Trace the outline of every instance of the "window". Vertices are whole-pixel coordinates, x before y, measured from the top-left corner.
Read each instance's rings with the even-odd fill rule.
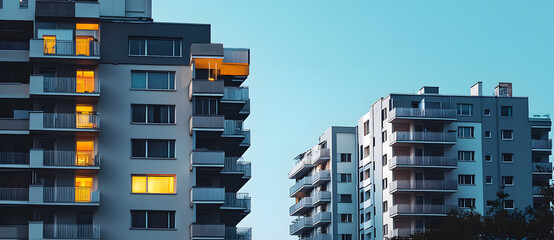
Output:
[[[340,176],[340,182],[351,182],[352,180],[352,178],[351,174],[347,174],[341,173]]]
[[[96,92],[95,89],[95,74],[94,70],[84,70],[78,69],[80,70],[76,70],[76,92],[79,93],[91,93]]]
[[[365,121],[363,127],[364,125],[364,136],[368,134],[369,134],[369,128],[370,130],[369,121]]]
[[[457,104],[457,115],[460,116],[472,116],[473,114],[473,105],[471,104]]]
[[[175,72],[155,72],[135,71],[131,71],[131,89],[137,89],[160,90],[175,90]]]
[[[513,162],[513,153],[502,153],[502,158],[503,162],[509,163]]]
[[[461,185],[474,185],[475,183],[475,175],[458,175],[458,184]]]
[[[484,111],[484,115],[487,116],[491,116],[491,114],[490,109],[485,109]]]
[[[3,7],[3,0],[0,0],[0,9],[4,8]]]
[[[150,38],[129,38],[129,55],[136,56],[160,56],[181,57],[181,39],[166,39],[158,38],[160,39]]]
[[[341,238],[340,240],[352,240],[352,234],[341,234],[341,236],[340,234]]]
[[[388,162],[388,159],[387,154],[383,155],[382,158],[383,166],[386,166]]]
[[[131,157],[138,158],[175,158],[175,140],[157,140],[147,139],[149,140],[143,139],[132,139],[131,144],[132,152]]]
[[[341,153],[341,160],[339,161],[344,162],[350,162],[352,161],[351,156],[353,154],[349,153]]]
[[[458,138],[474,138],[474,127],[458,127]]]
[[[382,141],[385,142],[387,141],[387,131],[383,131],[382,134]]]
[[[485,157],[485,161],[488,162],[492,162],[492,156],[490,155],[486,155]]]
[[[202,98],[196,97],[194,100],[194,115],[201,115],[205,116],[212,115],[217,115],[218,113],[218,100],[214,98]]]
[[[340,214],[341,222],[346,223],[352,222],[352,214]]]
[[[175,229],[175,211],[161,211],[131,210],[131,228],[148,229]]]
[[[475,208],[475,199],[473,198],[459,198],[458,201],[458,207],[461,208]]]
[[[512,106],[501,106],[501,116],[504,117],[512,117]]]
[[[502,184],[508,186],[513,186],[514,184],[514,177],[512,176],[502,176]]]
[[[494,202],[495,201],[489,200],[487,200],[486,203],[486,207],[492,207]]]
[[[352,203],[352,195],[350,194],[340,194],[340,203]]]
[[[387,118],[387,112],[388,114],[387,108],[383,108],[385,109],[382,109],[382,121],[385,121]]]
[[[388,186],[388,182],[387,178],[385,178],[382,180],[383,188],[384,189],[386,189]]]
[[[502,140],[513,140],[513,130],[501,130],[502,138]]]
[[[489,131],[485,131],[484,136],[486,138],[491,138],[491,132]]]
[[[136,193],[159,194],[175,194],[175,175],[170,176],[164,175],[132,175],[132,193]]]
[[[363,152],[364,158],[369,156],[370,154],[370,148],[371,147],[368,146],[364,147]]]
[[[19,0],[19,8],[23,9],[28,8],[28,0]]]
[[[486,176],[486,182],[484,183],[488,184],[492,184],[493,182],[492,183],[493,179],[492,181],[492,176]]]
[[[388,212],[388,201],[384,201],[382,204],[383,210],[383,212]]]
[[[503,208],[506,209],[514,209],[514,200],[504,200],[503,203]]]
[[[136,123],[175,123],[175,106],[165,105],[152,105],[132,104],[131,107],[132,117],[131,122]]]
[[[388,235],[388,224],[384,224],[386,225],[383,225],[383,233],[384,235]]]
[[[458,151],[458,161],[475,161],[475,152],[473,151]]]

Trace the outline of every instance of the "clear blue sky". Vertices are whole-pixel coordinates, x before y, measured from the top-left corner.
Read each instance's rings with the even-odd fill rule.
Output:
[[[530,96],[530,111],[542,113],[554,113],[554,1],[550,0],[517,1],[499,0],[374,1],[350,0],[339,1],[287,0],[268,1],[262,0],[205,0],[195,1],[173,0],[153,0],[153,17],[157,22],[209,23],[212,27],[212,42],[223,43],[227,47],[243,47],[251,49],[251,74],[245,85],[250,86],[252,113],[246,122],[246,127],[252,129],[252,146],[243,157],[253,162],[253,178],[242,190],[253,195],[252,212],[240,225],[253,227],[254,239],[295,239],[288,235],[290,220],[288,209],[294,201],[288,198],[288,189],[293,183],[286,178],[294,156],[317,143],[318,136],[331,125],[354,125],[374,101],[390,92],[414,93],[423,85],[437,85],[444,94],[469,94],[469,87],[477,81],[484,81],[484,94],[490,94],[497,81],[508,81],[514,83],[514,96]]]

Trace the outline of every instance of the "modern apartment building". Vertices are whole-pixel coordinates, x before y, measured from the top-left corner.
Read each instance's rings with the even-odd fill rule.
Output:
[[[350,229],[351,238],[343,235],[348,232],[326,231],[335,239],[381,239],[407,236],[437,224],[452,208],[471,209],[484,214],[496,198],[496,194],[504,185],[504,191],[510,195],[503,204],[504,209],[523,209],[529,206],[537,207],[540,187],[549,184],[552,174],[552,164],[549,160],[553,143],[549,138],[551,123],[549,115],[529,114],[528,97],[512,97],[512,84],[502,82],[496,87],[494,96],[484,96],[480,81],[472,87],[470,95],[441,95],[438,87],[424,87],[416,94],[391,94],[376,101],[367,113],[359,119],[354,140],[333,141],[336,146],[343,146],[347,149],[357,148],[359,159],[351,161],[358,169],[358,181],[353,180],[349,185],[358,187],[358,212],[352,215],[358,217],[359,229]],[[303,204],[308,196],[313,196],[312,189],[317,186],[301,179],[291,190],[291,197],[295,197],[298,203],[291,207],[291,215],[307,216],[296,220],[291,227],[291,235],[314,236],[314,232],[328,230],[318,228],[312,222],[302,223],[318,212],[312,209],[314,205]],[[317,173],[318,158],[309,157],[313,149],[296,158],[299,162],[288,177],[296,179]],[[332,170],[342,165],[339,151],[331,151]],[[343,219],[335,214],[336,207],[326,208],[333,213],[329,222],[339,222]],[[331,172],[330,179],[339,178],[341,171]],[[308,209],[307,213],[300,213],[295,209]],[[324,144],[328,138],[321,137],[320,141]],[[296,189],[307,189],[299,194]],[[331,190],[333,198],[338,195]]]
[[[151,0],[58,1],[54,0],[0,0],[0,153],[0,239],[251,239],[251,229],[235,227],[250,211],[250,196],[245,193],[238,193],[251,176],[250,164],[241,157],[250,145],[250,132],[242,127],[250,112],[249,90],[241,84],[249,77],[249,49],[229,49],[211,42],[210,25],[196,24],[156,23],[151,19]]]

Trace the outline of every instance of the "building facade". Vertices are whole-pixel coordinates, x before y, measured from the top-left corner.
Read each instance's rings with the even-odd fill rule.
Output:
[[[436,225],[452,208],[472,209],[484,215],[496,199],[496,193],[502,189],[510,195],[502,204],[505,209],[524,209],[529,206],[537,207],[540,187],[549,184],[552,174],[552,164],[549,160],[553,142],[548,138],[552,123],[548,115],[529,115],[528,97],[512,97],[512,87],[510,83],[499,83],[494,96],[483,96],[481,82],[471,87],[471,95],[439,95],[439,87],[424,87],[416,94],[392,94],[378,100],[371,106],[370,111],[360,118],[356,130],[356,141],[346,141],[335,143],[339,145],[350,144],[356,148],[358,159],[353,161],[357,168],[358,180],[349,184],[357,187],[358,210],[357,214],[359,229],[351,229],[351,236],[343,236],[344,232],[328,231],[333,239],[383,239],[398,236],[404,237]],[[305,166],[312,166],[314,161],[303,157],[288,177],[295,179],[309,171]],[[299,234],[293,230],[300,218],[291,225],[291,234],[303,236],[314,235],[309,231],[320,230],[314,227]],[[340,222],[340,216],[332,215],[330,222]],[[302,202],[302,194],[293,195],[291,188],[291,196]],[[338,176],[331,172],[331,179]],[[297,215],[291,208],[291,215]],[[335,159],[338,165],[341,159]]]
[[[250,196],[239,191],[251,176],[251,165],[241,157],[250,145],[250,131],[242,127],[250,112],[249,88],[241,86],[249,74],[250,53],[248,49],[224,48],[222,44],[211,43],[210,25],[194,24],[157,23],[151,19],[151,0],[58,1],[52,0],[2,0],[0,6],[0,68],[3,74],[0,82],[0,239],[251,239],[251,229],[235,227],[250,211]]]

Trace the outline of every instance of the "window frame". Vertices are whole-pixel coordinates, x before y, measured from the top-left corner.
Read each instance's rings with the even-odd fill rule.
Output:
[[[501,132],[501,139],[506,141],[510,141],[514,139],[514,133],[512,129],[502,129]],[[511,133],[511,137],[510,138],[506,138],[504,133],[506,132],[510,132]]]
[[[458,208],[475,208],[476,199],[474,198],[458,198]],[[468,203],[470,204],[467,204]]]
[[[130,90],[135,91],[163,91],[176,92],[176,72],[174,71],[159,71],[137,70],[131,70],[131,83]],[[167,83],[168,87],[167,89],[163,89],[149,88],[149,73],[167,73],[168,77]],[[144,73],[145,75],[145,88],[134,88],[132,84],[133,84],[133,73]],[[173,88],[170,87],[173,85]]]
[[[176,187],[177,182],[176,178],[176,174],[131,174],[131,194],[136,195],[176,195],[177,193],[177,185]],[[173,177],[173,193],[149,193],[148,190],[148,178],[150,177]],[[133,192],[133,177],[146,177],[146,187],[145,192]]]
[[[484,138],[492,138],[492,134],[491,131],[485,131],[484,134]]]
[[[485,184],[493,184],[493,176],[486,176],[485,179]],[[490,182],[489,180],[490,178]]]
[[[487,162],[492,162],[493,160],[492,155],[485,155],[484,161]],[[489,160],[487,160],[487,157],[489,157]]]
[[[514,162],[513,157],[514,157],[514,153],[502,153],[502,162],[505,163],[512,163]],[[508,156],[510,156],[510,158],[508,162],[506,159],[507,155]]]
[[[502,205],[503,209],[515,209],[515,200],[503,200]],[[506,202],[511,202],[512,207],[511,205],[511,207],[506,207]]]
[[[474,108],[473,104],[469,103],[457,103],[457,116],[474,116]],[[466,109],[468,113],[466,114],[464,114],[464,106],[469,106],[469,109]]]
[[[340,153],[340,162],[345,162],[343,163],[352,162],[352,153]]]
[[[352,182],[352,174],[346,173],[340,173],[339,177],[339,181],[337,182],[342,183],[347,183]],[[345,180],[343,182],[343,176],[345,176]],[[347,177],[350,176],[349,178]]]
[[[352,214],[346,213],[342,213],[338,215],[340,215],[340,223],[351,223],[353,222],[353,218]],[[344,220],[343,218],[344,216]]]
[[[351,203],[353,202],[352,195],[353,194],[339,194],[339,203]],[[345,199],[342,198],[345,197]]]
[[[490,109],[484,109],[484,116],[491,116],[491,113]]]
[[[458,185],[468,185],[470,186],[475,185],[475,175],[469,174],[459,174],[458,177]],[[468,183],[466,182],[468,175],[469,177],[470,183]]]
[[[131,37],[131,35],[128,39],[128,56],[131,57],[165,57],[172,58],[183,57],[183,39],[179,38],[166,38],[160,37],[162,38],[144,37]],[[173,42],[173,56],[163,55],[149,55],[148,52],[148,42],[149,38],[151,40],[172,40]],[[139,55],[131,54],[131,40],[144,40],[144,55]],[[179,47],[180,51],[178,56],[175,55],[176,46],[177,46],[175,41],[179,41]]]
[[[515,186],[515,177],[513,176],[502,176],[502,185],[505,186]],[[511,184],[507,184],[506,181],[507,179],[511,179]]]
[[[506,118],[512,118],[513,116],[513,106],[501,106],[500,115],[501,117]],[[508,109],[508,115],[504,115],[504,109]]]
[[[149,210],[131,209],[130,212],[130,230],[165,230],[172,231],[176,230],[177,220],[176,215],[176,211],[172,210]],[[166,212],[168,215],[168,228],[158,228],[148,227],[148,212]],[[143,228],[137,227],[133,227],[133,212],[144,212],[145,216],[145,223],[144,221],[145,227]],[[172,221],[171,223],[171,218],[173,218],[173,222]],[[172,226],[172,222],[174,227],[170,227]]]
[[[463,139],[474,139],[475,137],[475,127],[471,126],[458,126],[458,132],[457,137]],[[464,133],[463,129],[470,129],[469,136],[465,136]]]
[[[458,151],[458,161],[463,162],[475,162],[475,151]],[[465,153],[469,153],[470,158],[468,159],[464,158],[466,157]]]
[[[131,139],[130,152],[130,158],[133,159],[151,159],[172,160],[176,160],[177,153],[176,144],[176,140],[174,139],[147,139],[137,138],[133,138]],[[163,157],[159,157],[149,156],[148,151],[148,141],[153,141],[151,140],[158,141],[168,141],[168,156],[167,158]],[[145,141],[145,144],[144,157],[137,156],[133,156],[133,143],[134,139],[136,141]],[[171,151],[170,153],[171,147],[171,143],[173,143],[173,157],[171,157]]]
[[[133,124],[138,124],[157,125],[176,125],[176,105],[153,104],[136,104],[132,103],[131,106],[131,119],[130,123]],[[168,107],[168,123],[162,123],[148,122],[149,116],[148,117],[149,110],[148,112],[149,107],[153,107],[151,106],[161,106]],[[134,122],[133,119],[133,106],[144,106],[145,108],[145,122]],[[171,109],[173,109],[173,120],[171,117]]]

